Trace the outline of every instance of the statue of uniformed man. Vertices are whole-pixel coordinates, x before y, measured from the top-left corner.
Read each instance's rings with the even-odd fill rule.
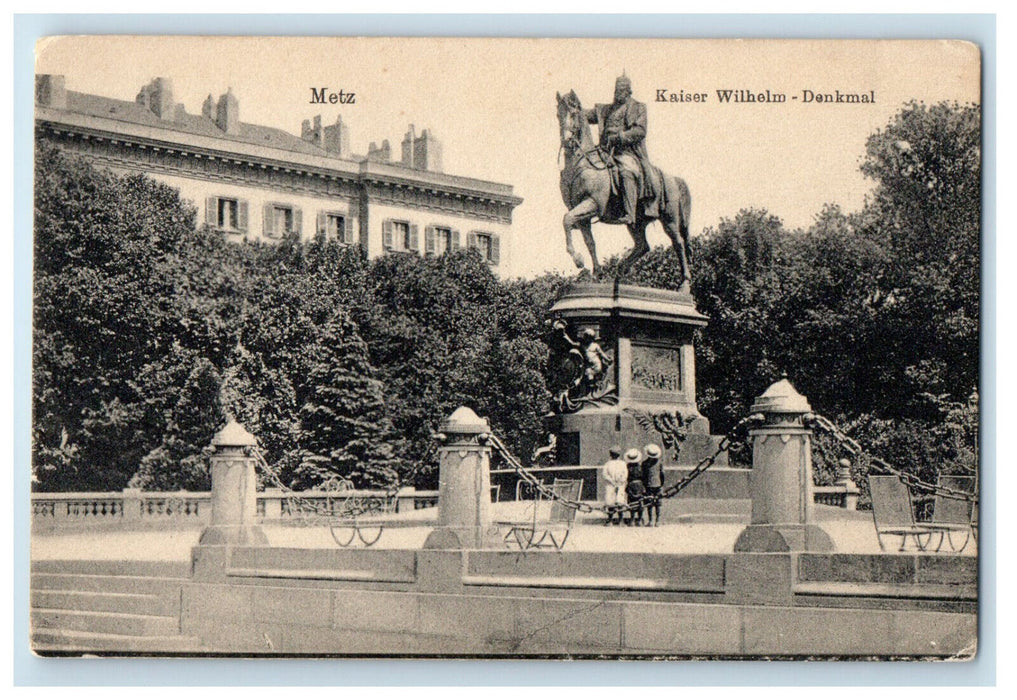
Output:
[[[632,99],[631,80],[623,75],[616,80],[613,104],[598,104],[586,113],[587,121],[598,124],[601,147],[612,153],[620,171],[625,216],[619,222],[629,224],[635,221],[638,201],[649,167],[649,160],[645,145],[647,126],[647,112],[645,104]]]

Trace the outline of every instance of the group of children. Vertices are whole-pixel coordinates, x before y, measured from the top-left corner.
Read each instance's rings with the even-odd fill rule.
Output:
[[[628,450],[622,459],[622,448],[616,445],[609,449],[610,459],[603,465],[603,478],[606,485],[605,504],[608,509],[608,517],[604,525],[621,525],[626,510],[622,507],[629,503],[634,504],[625,523],[629,526],[660,526],[660,496],[664,483],[662,451],[658,444],[646,444],[642,452],[635,448]],[[644,505],[647,518],[643,522]]]

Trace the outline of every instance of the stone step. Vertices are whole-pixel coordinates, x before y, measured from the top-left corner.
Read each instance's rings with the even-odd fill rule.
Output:
[[[36,591],[46,590],[55,591],[127,593],[157,595],[178,595],[182,585],[188,579],[170,579],[139,576],[117,576],[82,574],[46,573],[33,573],[31,577],[31,590]]]
[[[131,561],[109,560],[33,560],[30,569],[32,573],[51,573],[166,578],[189,578],[191,574],[191,563],[187,561]]]
[[[33,633],[43,629],[57,629],[143,637],[148,636],[175,636],[179,634],[180,622],[178,616],[162,616],[104,612],[63,610],[55,609],[32,609],[31,618]]]
[[[87,612],[110,612],[162,616],[180,616],[180,595],[172,593],[160,594],[119,593],[63,590],[43,590],[31,591],[31,608],[36,609],[67,610]]]
[[[50,652],[61,654],[119,653],[124,654],[141,653],[187,654],[205,651],[198,638],[183,635],[149,636],[143,637],[115,634],[109,634],[60,629],[40,629],[33,632],[32,639],[32,648],[36,653],[43,654]]]

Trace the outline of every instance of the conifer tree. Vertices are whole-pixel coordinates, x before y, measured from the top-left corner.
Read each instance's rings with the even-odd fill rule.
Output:
[[[358,487],[388,487],[397,479],[396,436],[384,402],[382,384],[374,378],[374,370],[369,362],[367,344],[361,339],[356,325],[345,312],[339,311],[323,328],[314,355],[315,361],[307,377],[306,400],[300,408],[299,440],[301,455],[295,487],[307,488],[337,476],[349,479]]]

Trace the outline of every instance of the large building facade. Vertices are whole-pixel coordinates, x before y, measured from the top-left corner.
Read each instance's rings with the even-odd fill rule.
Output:
[[[508,268],[512,252],[511,229],[513,209],[521,203],[510,185],[443,173],[441,143],[427,128],[418,133],[411,124],[396,155],[387,140],[371,144],[366,156],[350,153],[348,128],[339,117],[334,124],[323,124],[320,116],[303,122],[299,137],[283,130],[241,122],[239,99],[229,91],[215,99],[209,94],[198,116],[174,101],[171,80],[159,77],[142,87],[133,102],[67,90],[63,75],[36,76],[36,129],[39,136],[98,165],[120,172],[141,172],[174,187],[199,208],[199,222],[223,230],[230,239],[274,241],[293,234],[308,239],[320,233],[347,244],[361,246],[370,259],[391,252],[415,252],[421,255],[440,255],[451,248],[472,247],[499,273]]]

